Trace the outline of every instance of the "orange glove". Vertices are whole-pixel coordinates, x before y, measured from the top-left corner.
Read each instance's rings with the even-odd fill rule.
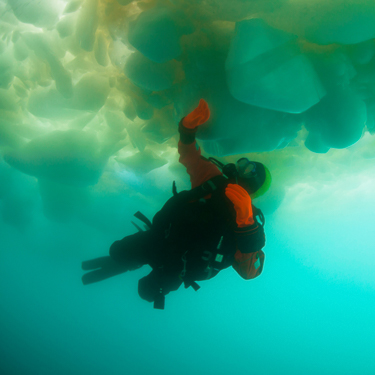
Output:
[[[234,205],[234,208],[236,212],[236,220],[238,227],[242,228],[243,227],[249,226],[254,224],[253,213],[252,208],[251,199],[249,195],[245,189],[240,186],[236,184],[228,184],[225,193],[227,197],[231,200]]]
[[[184,118],[182,123],[184,127],[188,128],[189,129],[194,129],[198,126],[204,123],[209,119],[210,115],[210,113],[209,108],[207,103],[204,99],[200,99],[199,106],[195,109]]]

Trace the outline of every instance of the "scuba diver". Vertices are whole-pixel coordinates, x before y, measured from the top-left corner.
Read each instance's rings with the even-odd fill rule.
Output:
[[[100,281],[127,271],[137,269],[147,264],[153,269],[150,273],[138,281],[138,292],[141,298],[154,304],[154,308],[164,309],[166,294],[177,290],[183,283],[185,288],[192,287],[196,290],[200,288],[196,281],[206,280],[215,276],[222,270],[231,266],[245,279],[251,279],[260,275],[263,269],[265,255],[262,249],[265,245],[264,217],[261,211],[252,205],[252,199],[266,193],[271,183],[270,171],[262,164],[243,158],[239,159],[236,164],[224,164],[213,158],[206,159],[201,155],[201,151],[195,140],[195,135],[199,127],[209,119],[210,113],[207,102],[201,99],[198,107],[180,121],[179,126],[180,139],[178,144],[179,160],[186,168],[191,180],[191,190],[178,192],[173,181],[173,195],[153,218],[152,223],[139,211],[134,215],[146,224],[148,229],[128,236],[112,244],[109,251],[110,255],[82,262],[82,269],[89,272],[83,275],[82,280],[85,285]]]

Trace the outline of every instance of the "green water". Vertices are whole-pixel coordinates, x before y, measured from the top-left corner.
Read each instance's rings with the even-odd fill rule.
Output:
[[[375,186],[375,84],[375,11],[373,0],[261,0],[176,0],[132,2],[125,0],[0,0],[0,375],[156,374],[361,375],[375,375],[375,273],[374,236]],[[203,153],[229,163],[243,156],[266,164],[274,180],[268,193],[253,202],[266,213],[266,258],[263,272],[257,279],[245,281],[230,267],[211,280],[200,282],[200,291],[182,288],[168,295],[164,312],[138,297],[137,281],[151,271],[149,265],[92,285],[82,285],[81,261],[106,255],[112,242],[135,232],[133,213],[140,210],[151,219],[171,195],[172,181],[176,181],[179,190],[190,189],[189,177],[177,158],[178,121],[196,106],[202,97],[208,102],[212,117],[196,134]]]

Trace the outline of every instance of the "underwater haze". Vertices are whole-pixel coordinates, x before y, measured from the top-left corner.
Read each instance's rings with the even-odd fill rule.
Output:
[[[190,374],[325,375],[375,375],[375,230],[375,1],[367,0],[0,0],[0,375]],[[206,157],[214,156],[226,164],[243,157],[266,164],[272,175],[271,189],[252,203],[265,213],[266,255],[263,273],[254,280],[242,280],[231,266],[212,279],[200,282],[201,290],[183,287],[167,296],[165,310],[158,310],[138,296],[138,280],[151,272],[148,266],[90,285],[82,285],[82,261],[107,255],[112,242],[138,231],[132,222],[142,226],[133,215],[139,210],[151,219],[172,194],[172,181],[176,181],[178,190],[190,189],[190,180],[177,152],[179,121],[197,106],[201,97],[207,101],[211,112],[210,120],[199,128],[196,139]]]

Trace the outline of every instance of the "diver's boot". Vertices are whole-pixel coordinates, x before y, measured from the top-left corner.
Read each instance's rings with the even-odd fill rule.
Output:
[[[82,276],[82,281],[84,285],[92,284],[120,274],[140,268],[143,265],[133,261],[121,263],[115,261],[109,256],[106,256],[82,262],[82,269],[86,271],[92,271],[87,273]]]

